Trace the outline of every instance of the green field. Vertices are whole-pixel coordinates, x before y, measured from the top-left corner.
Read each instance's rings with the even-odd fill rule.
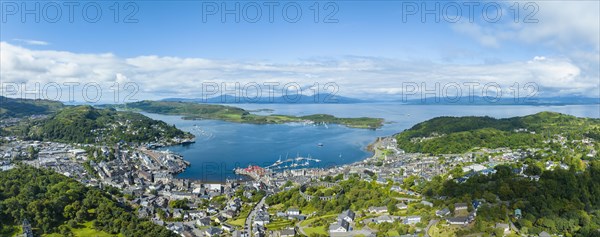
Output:
[[[328,231],[326,230],[324,226],[321,226],[317,227],[304,227],[303,229],[305,234],[309,236],[310,236],[313,234],[324,235],[328,235]]]
[[[253,206],[249,205],[243,205],[239,214],[236,218],[236,219],[229,220],[226,222],[232,225],[241,227],[242,226],[245,224],[245,221],[251,210]]]
[[[280,220],[277,220],[270,223],[265,226],[270,230],[278,230],[282,229],[286,227],[293,226],[294,223],[290,220],[284,219]]]
[[[116,237],[120,237],[123,235],[114,235],[101,231],[95,230],[92,226],[92,222],[90,221],[91,222],[86,222],[76,228],[72,228],[71,230],[74,236],[79,237],[113,237],[118,236]],[[50,234],[42,235],[45,237],[59,237],[63,235],[56,233],[52,233],[54,234]]]
[[[306,235],[310,236],[311,234],[328,235],[328,231],[324,225],[310,226],[313,222],[319,221],[323,220],[328,223],[333,221],[337,215],[338,214],[328,214],[330,215],[325,215],[318,217],[312,218],[301,222],[301,227],[305,233]]]

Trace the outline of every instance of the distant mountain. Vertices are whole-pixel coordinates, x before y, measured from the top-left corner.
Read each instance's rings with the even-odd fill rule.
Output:
[[[423,101],[415,95],[405,99],[401,99],[387,98],[383,96],[366,99],[360,99],[329,94],[319,94],[310,96],[304,95],[293,97],[289,97],[279,96],[272,98],[265,96],[256,99],[250,98],[248,99],[231,95],[226,95],[208,98],[165,98],[160,101],[183,102],[187,102],[223,104],[253,103],[260,104],[337,104],[370,103],[376,103],[380,102],[391,103],[397,103],[413,105],[566,105],[589,104],[600,104],[600,98],[574,96],[560,97],[543,97],[521,98],[517,101],[513,98],[505,96],[498,99],[475,96],[471,97],[463,96],[456,100],[439,97],[438,99],[429,96]]]
[[[34,115],[45,115],[50,114],[59,110],[65,107],[65,105],[58,101],[45,100],[37,99],[38,100],[30,99],[19,99],[11,98],[0,96],[0,118],[22,117]]]
[[[211,103],[222,104],[254,103],[261,104],[339,104],[362,103],[368,102],[370,101],[336,95],[332,94],[322,93],[323,94],[307,95],[279,96],[269,97],[268,95],[264,95],[258,98],[247,98],[242,96],[226,95],[207,98],[165,98],[160,101],[181,102]]]
[[[452,98],[439,98],[427,97],[424,102],[422,99],[410,99],[404,100],[400,99],[391,101],[405,104],[418,105],[566,105],[589,104],[600,104],[600,98],[582,97],[575,96],[565,97],[543,97],[521,98],[515,102],[515,98],[506,97],[497,99],[478,96],[474,96],[470,98],[467,96],[463,96],[456,100]]]

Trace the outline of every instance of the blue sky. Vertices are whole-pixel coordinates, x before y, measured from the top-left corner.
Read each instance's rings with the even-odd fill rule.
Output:
[[[57,23],[37,22],[29,14],[23,24],[20,13],[8,14],[13,10],[3,1],[1,29],[2,83],[63,82],[67,81],[96,82],[104,86],[114,82],[125,83],[129,81],[139,84],[141,98],[182,97],[199,97],[198,90],[205,81],[225,83],[256,81],[296,82],[304,86],[316,83],[337,82],[340,86],[340,94],[357,97],[398,96],[402,93],[402,82],[442,83],[475,81],[483,83],[495,82],[503,86],[531,82],[538,83],[540,95],[581,95],[598,97],[599,27],[598,11],[600,7],[597,1],[564,2],[535,2],[539,10],[534,16],[538,23],[522,23],[531,8],[523,9],[525,2],[520,2],[519,23],[514,23],[510,6],[516,2],[486,2],[503,7],[503,14],[498,22],[488,23],[481,14],[484,3],[475,8],[475,22],[468,22],[465,2],[451,2],[461,6],[462,19],[456,23],[445,22],[443,16],[455,17],[456,11],[439,12],[441,22],[435,23],[432,15],[428,15],[426,24],[421,22],[420,10],[403,22],[403,7],[415,3],[421,8],[421,2],[381,1],[332,1],[339,8],[334,17],[339,23],[323,23],[322,19],[332,8],[322,9],[328,2],[318,1],[281,2],[275,9],[274,22],[268,22],[267,7],[257,1],[263,13],[258,23],[236,22],[231,14],[223,24],[219,14],[209,15],[203,23],[203,3],[234,8],[237,2],[242,9],[249,1],[157,1],[135,2],[137,23],[122,23],[123,19],[130,9],[121,9],[119,23],[115,23],[110,6],[116,3],[122,8],[127,2],[99,1],[103,14],[96,23],[86,22],[81,15],[81,5],[75,9],[74,22],[68,23],[67,8],[62,5],[63,14]],[[298,3],[303,13],[298,23],[288,23],[282,16],[282,5]],[[42,8],[47,2],[17,1],[18,11],[24,6],[32,8],[39,2]],[[313,22],[314,13],[309,6],[319,3],[321,23]],[[437,2],[428,1],[426,7],[433,8]],[[441,8],[449,2],[439,2]]]

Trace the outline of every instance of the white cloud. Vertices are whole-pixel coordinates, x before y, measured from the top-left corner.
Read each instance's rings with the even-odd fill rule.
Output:
[[[36,40],[26,39],[12,39],[15,41],[21,42],[26,44],[29,45],[44,46],[49,45],[49,43],[45,41]]]
[[[515,3],[511,2],[505,3],[504,16],[511,19],[500,23],[473,23],[463,22],[451,25],[451,28],[458,32],[474,39],[484,46],[494,48],[500,48],[507,45],[520,45],[525,48],[533,46],[539,49],[546,50],[568,61],[570,65],[575,67],[579,70],[571,70],[563,76],[553,75],[548,75],[538,72],[532,73],[533,78],[543,75],[556,79],[554,81],[548,80],[547,83],[553,85],[559,83],[570,82],[578,86],[591,86],[589,95],[599,97],[598,91],[600,74],[600,16],[598,12],[600,1],[533,1],[538,10],[532,17],[539,21],[535,23],[526,23],[522,21],[534,8],[523,9],[525,2],[520,2],[519,23],[512,22],[514,11],[508,10]],[[553,69],[544,68],[546,72],[565,73],[567,69],[564,65],[553,65]],[[548,60],[545,56],[535,56],[532,61],[539,62]],[[578,90],[562,88],[559,93],[573,93]]]
[[[102,86],[103,102],[112,102],[116,83],[120,84],[121,99],[131,91],[122,87],[131,81],[140,87],[136,99],[158,99],[168,97],[202,97],[203,82],[228,83],[228,88],[238,81],[242,86],[248,83],[278,82],[281,86],[290,82],[296,82],[304,89],[317,82],[322,86],[328,82],[336,82],[339,86],[339,94],[357,97],[372,97],[386,94],[398,96],[404,90],[402,82],[425,82],[428,89],[434,88],[436,82],[443,86],[450,83],[478,82],[482,85],[489,83],[498,83],[505,90],[516,83],[523,85],[530,82],[536,83],[540,88],[540,93],[546,96],[580,94],[595,96],[598,90],[598,78],[581,74],[583,70],[567,58],[540,56],[533,57],[531,60],[492,64],[445,64],[426,61],[412,61],[384,58],[347,56],[342,58],[326,58],[305,60],[289,63],[226,61],[197,58],[146,56],[122,58],[112,54],[81,54],[63,51],[45,50],[35,50],[0,42],[0,61],[3,90],[7,83],[26,83],[28,91],[33,88],[32,84],[39,83],[43,86],[52,83],[79,82],[80,86],[75,90],[75,96],[81,94],[81,88],[87,83],[97,83]],[[61,100],[68,100],[65,87]]]
[[[467,18],[451,26],[455,31],[471,37],[475,39],[485,46],[497,47],[508,41],[519,41],[532,44],[541,44],[568,50],[574,47],[590,47],[597,51],[600,49],[600,16],[598,12],[600,2],[596,1],[534,1],[530,2],[520,2],[520,10],[517,16],[520,22],[514,22],[515,12],[509,9],[513,8],[514,2],[505,2],[502,17],[503,21],[492,23],[484,21],[480,23],[470,23]],[[534,4],[526,9],[524,4]]]

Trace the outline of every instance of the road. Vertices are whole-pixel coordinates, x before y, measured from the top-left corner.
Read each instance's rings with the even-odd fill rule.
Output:
[[[251,225],[252,227],[252,222],[258,210],[262,208],[265,202],[267,196],[266,196],[262,198],[253,208],[246,219],[245,223],[244,230],[248,232],[249,236],[252,236]]]
[[[429,224],[428,225],[425,229],[424,232],[425,230],[425,235],[423,236],[428,237],[431,235],[428,234],[430,227],[435,225],[440,221],[436,219],[434,220],[430,220]]]

